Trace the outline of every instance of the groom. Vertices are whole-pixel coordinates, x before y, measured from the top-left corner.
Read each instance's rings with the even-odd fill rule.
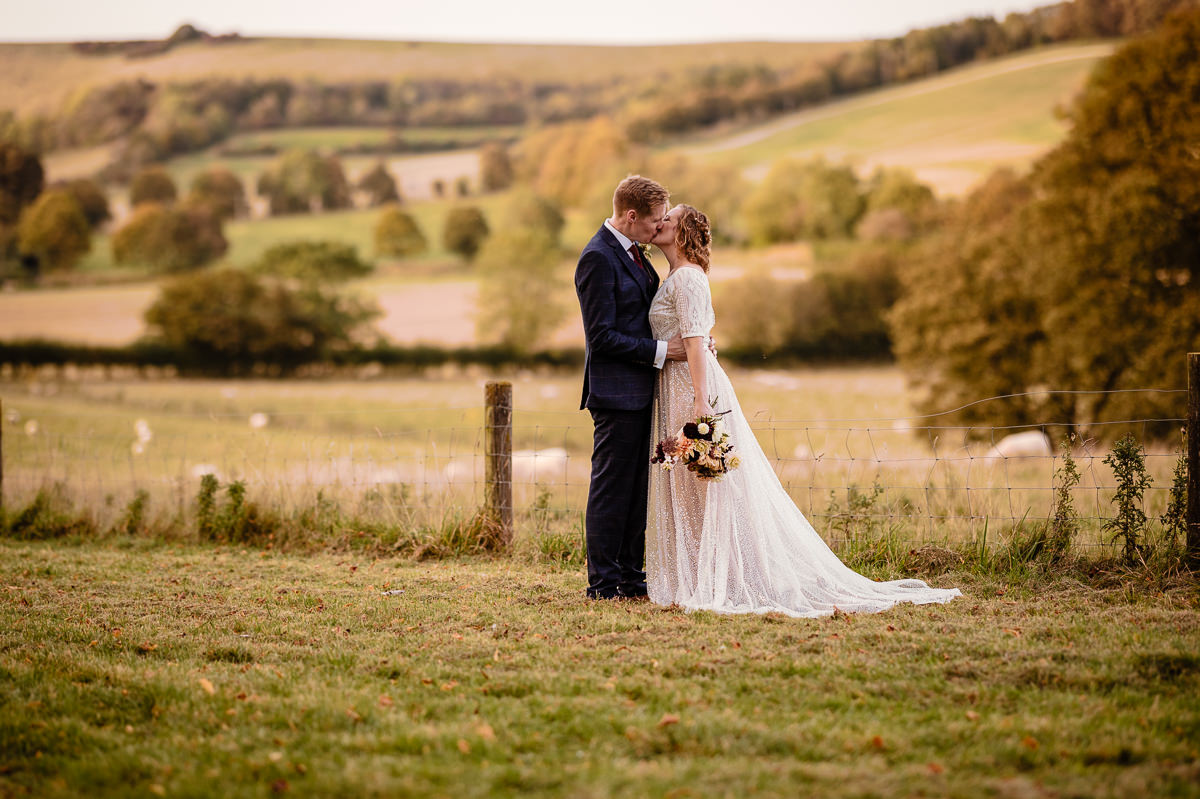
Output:
[[[659,231],[667,214],[669,194],[663,185],[635,174],[622,181],[614,192],[612,217],[606,221],[581,253],[574,279],[587,340],[581,408],[589,409],[594,423],[594,448],[585,523],[589,583],[586,596],[593,599],[646,597],[646,576],[643,570],[650,451],[651,409],[657,373],[667,359],[686,360],[682,340],[655,341],[647,315],[660,278],[636,244],[649,242]]]

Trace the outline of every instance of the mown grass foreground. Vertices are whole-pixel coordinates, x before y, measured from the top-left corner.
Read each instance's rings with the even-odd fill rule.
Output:
[[[0,541],[0,795],[261,796],[286,792],[309,796],[1102,796],[1187,796],[1200,794],[1200,603],[1194,583],[1160,594],[1127,588],[1098,589],[1070,581],[1016,585],[965,573],[942,574],[934,583],[961,586],[966,596],[946,606],[903,606],[882,614],[808,620],[687,614],[645,603],[591,603],[582,599],[583,572],[502,559],[418,562],[333,553],[302,556],[255,550],[150,545],[21,543]]]

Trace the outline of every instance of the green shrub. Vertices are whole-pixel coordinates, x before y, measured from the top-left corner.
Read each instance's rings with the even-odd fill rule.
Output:
[[[397,257],[410,257],[424,252],[427,248],[427,242],[414,217],[397,207],[392,206],[384,209],[375,227],[374,236],[376,250],[379,255]]]
[[[215,260],[226,252],[228,244],[222,232],[220,220],[207,207],[188,205],[170,208],[153,203],[146,203],[137,208],[122,227],[113,235],[111,243],[114,261],[120,264],[142,264],[165,272],[179,272],[197,268]]]
[[[161,205],[169,205],[177,199],[178,194],[176,186],[169,173],[161,166],[152,166],[143,169],[137,173],[131,184],[129,200],[131,207],[135,207],[144,203],[153,203]]]
[[[50,190],[41,194],[33,203],[22,211],[17,230],[17,247],[23,255],[35,258],[39,266],[52,270],[71,268],[91,247],[91,229],[87,219],[77,200],[70,192],[63,190]]]
[[[448,212],[443,229],[443,244],[448,251],[458,254],[468,261],[473,260],[489,233],[489,227],[481,210],[473,206],[460,206],[452,209]]]
[[[242,270],[225,268],[181,276],[164,286],[159,297],[144,315],[153,340],[171,348],[202,369],[229,374],[250,374],[258,364],[280,373],[292,372],[299,365],[328,358],[353,347],[361,329],[379,310],[353,298],[341,297],[307,281],[298,286]]]
[[[258,274],[289,278],[320,283],[339,282],[364,276],[371,273],[373,266],[361,260],[355,247],[338,241],[293,241],[274,245],[267,249],[251,267],[251,271]]]
[[[188,196],[188,204],[207,207],[217,219],[224,221],[245,215],[248,210],[244,187],[240,179],[228,168],[215,164],[199,174],[193,179]]]
[[[401,199],[395,181],[387,169],[385,163],[381,161],[365,174],[357,184],[357,188],[367,194],[372,207],[382,206],[388,203],[398,203]]]

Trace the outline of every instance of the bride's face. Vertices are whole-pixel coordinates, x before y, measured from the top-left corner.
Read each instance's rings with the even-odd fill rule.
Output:
[[[665,218],[662,226],[650,243],[660,247],[673,245],[675,239],[676,232],[678,225],[678,220],[681,214],[681,208],[677,206],[669,211]]]

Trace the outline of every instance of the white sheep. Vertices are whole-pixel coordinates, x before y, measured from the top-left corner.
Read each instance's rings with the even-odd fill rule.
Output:
[[[1041,431],[1026,431],[1006,436],[989,449],[984,457],[997,458],[1046,457],[1053,455],[1051,443],[1049,437]]]

